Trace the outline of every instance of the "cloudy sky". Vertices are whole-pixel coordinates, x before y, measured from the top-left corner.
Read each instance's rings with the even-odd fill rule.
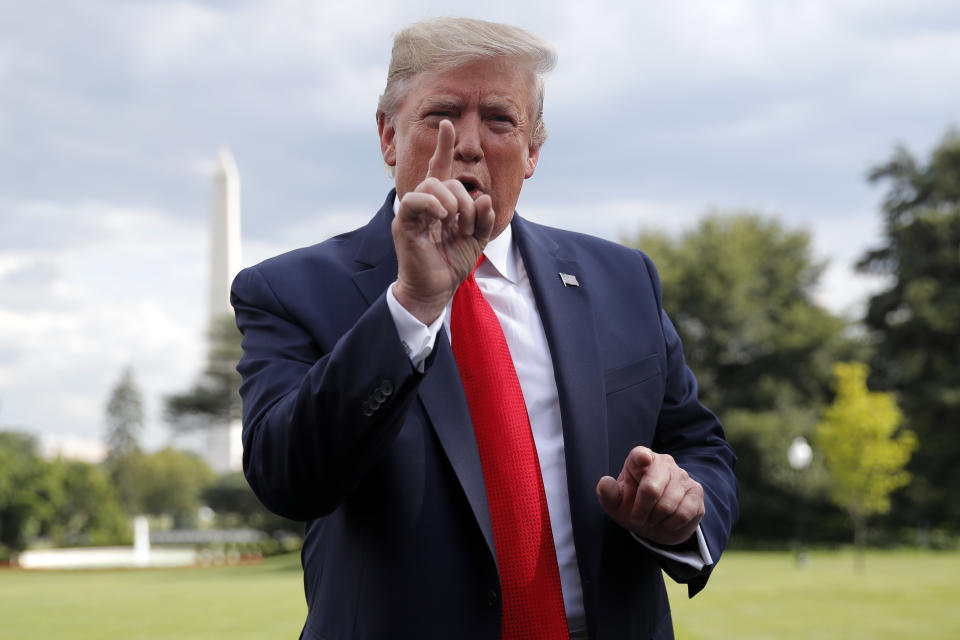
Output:
[[[865,173],[901,143],[924,157],[950,125],[960,125],[960,5],[950,0],[710,0],[667,2],[484,2],[482,11],[464,10],[464,3],[357,1],[33,1],[0,0],[0,425],[32,431],[49,441],[88,442],[100,438],[107,394],[125,366],[132,366],[147,400],[147,447],[161,446],[169,436],[160,416],[163,395],[186,389],[204,363],[210,171],[219,148],[231,147],[243,180],[243,264],[358,226],[376,210],[390,185],[382,169],[374,119],[375,100],[383,87],[393,32],[419,18],[456,13],[517,24],[539,33],[558,48],[559,65],[548,81],[546,115],[550,136],[535,177],[526,184],[518,209],[529,218],[612,238],[640,227],[682,231],[707,211],[749,208],[779,218],[790,227],[810,230],[818,257],[831,263],[817,296],[829,308],[853,316],[873,283],[851,274],[851,265],[864,249],[878,242],[881,187],[866,184]]]

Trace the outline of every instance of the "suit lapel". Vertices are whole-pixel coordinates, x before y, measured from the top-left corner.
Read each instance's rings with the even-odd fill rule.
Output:
[[[550,349],[557,383],[564,439],[568,488],[575,541],[581,574],[586,579],[596,579],[600,564],[604,515],[595,495],[597,481],[608,472],[606,405],[592,309],[589,297],[589,275],[581,271],[576,260],[563,254],[557,244],[515,214],[512,225],[515,239],[529,277]],[[454,358],[445,332],[440,332],[435,349],[435,360],[421,383],[419,395],[424,408],[467,498],[494,561],[496,557],[482,470],[471,420]],[[371,305],[397,276],[397,264],[390,228],[393,215],[393,191],[368,228],[356,260],[360,269],[354,274],[354,282]],[[578,276],[579,286],[564,286],[560,273]]]
[[[436,342],[434,360],[420,385],[419,396],[431,424],[468,500],[472,511],[481,529],[492,558],[495,563],[494,541],[480,459],[467,404],[456,363],[445,331],[441,331]],[[391,231],[394,192],[392,190],[380,211],[365,229],[365,236],[356,258],[359,269],[352,277],[369,305],[373,303],[397,277],[397,262]]]
[[[391,226],[393,217],[392,203],[395,191],[391,190],[385,202],[371,221],[361,231],[363,238],[356,256],[357,270],[353,276],[354,282],[366,299],[368,306],[374,302],[397,277],[397,259],[392,240]]]
[[[496,561],[493,533],[480,458],[469,410],[454,356],[445,331],[441,331],[437,339],[435,360],[420,386],[420,398],[444,450],[465,493],[475,517],[482,531],[492,558]]]
[[[515,215],[512,227],[530,281],[549,345],[556,379],[562,421],[568,488],[576,549],[581,574],[585,580],[596,580],[599,569],[604,515],[596,497],[595,488],[600,478],[608,472],[608,448],[605,395],[590,295],[591,286],[596,286],[580,268],[576,260],[563,254],[558,245],[528,222]],[[576,276],[580,286],[564,286],[560,273]],[[585,599],[590,591],[584,583]]]

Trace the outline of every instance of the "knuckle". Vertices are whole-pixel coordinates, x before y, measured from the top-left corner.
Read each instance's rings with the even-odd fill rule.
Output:
[[[676,513],[679,505],[678,502],[672,499],[661,499],[656,505],[654,511],[661,516],[669,516]]]
[[[678,515],[683,516],[685,522],[698,522],[703,518],[705,511],[704,505],[701,501],[687,499],[678,507]]]
[[[419,183],[415,189],[416,192],[425,193],[433,192],[436,188],[438,184],[438,180],[435,177],[429,176]]]
[[[697,517],[697,510],[696,506],[685,501],[679,505],[677,507],[674,513],[678,520],[678,523],[688,523]]]
[[[656,499],[660,497],[663,492],[663,483],[658,479],[650,479],[642,483],[638,487],[638,492],[644,499]]]

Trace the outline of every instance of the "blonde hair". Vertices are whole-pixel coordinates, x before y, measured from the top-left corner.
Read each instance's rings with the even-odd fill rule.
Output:
[[[392,115],[404,98],[410,81],[417,74],[428,71],[439,72],[450,70],[476,60],[503,57],[516,59],[528,67],[535,83],[535,104],[531,105],[534,114],[531,144],[541,146],[548,135],[543,121],[544,75],[556,65],[556,54],[548,44],[528,31],[509,25],[466,18],[449,17],[426,20],[411,25],[395,36],[385,90],[378,101],[377,118]]]

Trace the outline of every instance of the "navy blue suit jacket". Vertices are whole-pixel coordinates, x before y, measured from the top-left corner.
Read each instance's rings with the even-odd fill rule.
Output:
[[[302,637],[327,639],[384,638],[498,638],[500,627],[500,595],[492,531],[477,447],[457,367],[443,331],[421,375],[404,352],[385,301],[385,291],[398,274],[391,232],[393,192],[368,225],[320,244],[284,254],[242,271],[233,283],[232,300],[243,339],[242,375],[244,468],[249,483],[266,506],[278,514],[307,522],[302,556],[308,615]],[[734,458],[717,419],[697,402],[695,379],[684,363],[679,337],[662,309],[658,275],[643,253],[584,235],[544,227],[513,216],[513,234],[528,273],[550,347],[559,393],[573,531],[591,639],[672,638],[672,625],[660,567],[690,585],[691,595],[704,586],[712,566],[701,572],[664,562],[639,544],[603,512],[594,490],[602,475],[617,476],[630,449],[640,444],[670,455],[704,487],[706,511],[701,527],[714,560],[719,559],[737,512]],[[580,286],[564,286],[560,273],[575,274]]]

